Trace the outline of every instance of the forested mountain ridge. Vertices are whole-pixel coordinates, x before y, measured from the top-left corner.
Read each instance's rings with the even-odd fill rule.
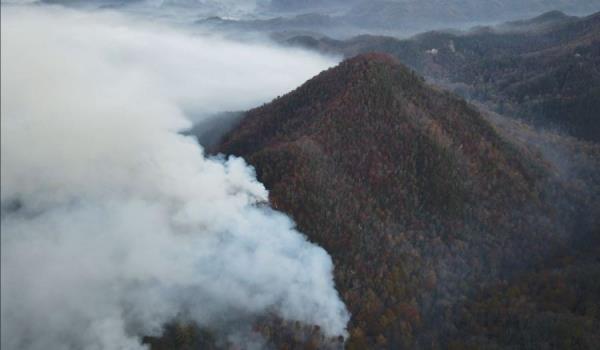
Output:
[[[505,312],[500,304],[486,304],[486,288],[497,283],[511,284],[512,279],[545,264],[559,251],[570,251],[576,213],[582,208],[596,208],[589,202],[597,200],[597,187],[588,198],[586,187],[569,189],[581,202],[560,203],[566,186],[556,179],[553,168],[539,153],[531,150],[525,143],[511,142],[509,133],[494,125],[464,100],[430,86],[390,55],[368,54],[350,59],[312,79],[296,90],[268,104],[250,111],[236,128],[226,135],[215,151],[242,156],[256,168],[258,179],[268,187],[273,206],[291,215],[302,232],[326,249],[334,258],[336,283],[352,315],[348,348],[429,348],[502,346],[502,333],[480,332],[488,327],[499,327],[502,319],[483,321],[477,305],[486,305],[488,312]],[[596,235],[591,213],[583,211],[577,236]],[[594,336],[592,328],[585,327],[575,336],[578,343],[591,344]],[[542,332],[527,334],[540,342],[556,330],[550,324]],[[583,146],[594,160],[600,152],[595,146]],[[586,315],[587,324],[598,323],[597,314]],[[592,310],[599,301],[588,292]],[[535,295],[523,288],[523,296]]]
[[[327,52],[341,53],[348,57],[365,52],[383,52],[391,54],[427,78],[447,86],[465,97],[485,102],[488,106],[500,113],[525,119],[552,128],[557,128],[585,140],[600,141],[600,119],[597,112],[600,108],[600,28],[600,12],[586,17],[576,18],[555,12],[551,12],[528,21],[511,22],[495,27],[480,27],[465,33],[439,32],[428,32],[406,40],[377,36],[360,36],[343,42],[326,38],[297,37],[287,40],[291,44],[304,46]]]

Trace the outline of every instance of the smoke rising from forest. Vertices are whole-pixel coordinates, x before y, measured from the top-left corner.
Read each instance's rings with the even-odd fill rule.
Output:
[[[208,158],[194,139],[179,133],[191,125],[188,114],[200,119],[220,111],[246,109],[292,89],[311,76],[335,63],[331,59],[303,51],[229,41],[215,36],[199,36],[110,12],[92,12],[44,6],[2,6],[1,123],[1,158],[2,216],[1,223],[2,349],[141,349],[141,335],[159,336],[165,323],[175,320],[193,321],[203,327],[224,329],[232,322],[244,322],[258,315],[273,314],[284,319],[319,325],[328,336],[344,335],[349,315],[334,286],[332,260],[323,249],[308,242],[288,217],[267,207],[268,193],[256,179],[253,169],[240,158]]]

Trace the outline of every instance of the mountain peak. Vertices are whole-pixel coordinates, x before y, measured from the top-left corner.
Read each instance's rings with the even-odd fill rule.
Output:
[[[377,80],[378,83],[383,82],[379,80],[390,80],[389,78],[400,76],[418,78],[415,74],[395,57],[386,53],[372,52],[357,55],[344,61],[337,66],[323,73],[323,75],[332,74],[338,75],[340,78],[344,75],[352,75],[353,77],[357,74]],[[397,79],[395,83],[402,83],[404,79]],[[421,79],[419,78],[409,83],[415,83]]]
[[[240,127],[224,137],[223,147],[238,147],[237,142],[244,139],[244,144],[259,147],[266,142],[276,142],[279,138],[306,132],[306,128],[317,131],[326,121],[330,126],[354,120],[354,128],[370,121],[378,120],[381,124],[390,118],[401,117],[393,112],[401,111],[402,100],[411,96],[416,96],[425,88],[423,79],[390,55],[379,53],[360,54],[342,62],[338,65],[320,73],[295,90],[265,105],[248,112]],[[258,131],[265,137],[252,139],[239,138],[237,133],[246,134]]]
[[[393,66],[397,66],[401,65],[400,61],[392,55],[386,53],[374,52],[366,53],[357,55],[351,58],[346,61],[347,64],[374,64],[378,63],[383,64],[387,64]]]
[[[335,76],[339,79],[346,77],[352,77],[352,86],[360,88],[375,88],[388,87],[405,88],[409,90],[413,87],[422,85],[423,79],[418,76],[409,68],[400,62],[397,58],[385,53],[372,52],[358,55],[348,59],[340,64],[340,65],[329,70],[324,75],[330,74]]]
[[[542,14],[532,19],[531,21],[539,21],[558,20],[562,20],[572,18],[563,12],[558,10],[552,10],[554,11],[549,11]]]
[[[393,202],[403,209],[414,208],[416,200],[423,210],[448,213],[460,213],[469,195],[499,197],[503,200],[525,198],[530,192],[535,176],[521,158],[501,138],[482,116],[462,99],[429,86],[422,79],[391,56],[385,54],[371,53],[351,58],[321,73],[290,93],[275,100],[271,103],[247,112],[239,126],[226,135],[217,151],[243,156],[251,162],[259,162],[258,175],[268,188],[275,180],[262,170],[262,161],[271,162],[274,154],[279,153],[277,162],[289,162],[290,167],[298,157],[331,163],[331,167],[341,167],[358,181],[367,181],[364,185],[373,192],[388,192],[390,188],[403,189],[407,183],[421,183],[418,192],[408,195],[408,189],[400,190]],[[495,186],[489,186],[489,178],[497,182]],[[465,188],[474,185],[481,188]]]

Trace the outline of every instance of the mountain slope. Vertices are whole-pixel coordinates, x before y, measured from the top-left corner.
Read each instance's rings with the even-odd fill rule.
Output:
[[[360,171],[365,178],[374,177],[376,185],[387,191],[391,181],[403,186],[409,182],[419,187],[420,193],[427,192],[425,198],[394,198],[413,206],[422,206],[431,212],[448,213],[461,209],[453,206],[460,204],[462,196],[467,194],[460,183],[458,171],[481,171],[490,177],[478,191],[491,197],[498,196],[505,191],[515,190],[511,195],[520,198],[527,195],[535,178],[513,151],[475,111],[460,100],[426,86],[418,76],[400,65],[390,56],[373,54],[358,57],[344,63],[335,70],[323,73],[284,99],[276,100],[271,104],[250,112],[239,127],[224,140],[221,150],[235,154],[246,155],[274,145],[279,149],[293,145],[310,150],[313,143],[315,147],[314,151],[327,157],[334,156],[335,166]],[[436,180],[430,184],[418,183],[421,173],[438,176],[443,185],[457,190],[440,202],[436,186],[440,185]],[[393,159],[412,166],[412,171],[389,177],[392,170],[388,164]],[[488,154],[498,155],[495,163],[500,169],[487,169],[483,163]],[[356,152],[340,157],[334,153],[344,149],[348,152]],[[362,134],[377,135],[378,139],[362,138]],[[511,186],[501,189],[501,181],[509,181]],[[498,181],[494,188],[488,188],[491,181]],[[389,138],[386,143],[381,143],[381,137]],[[459,148],[461,152],[452,152],[452,147]],[[473,187],[482,185],[474,182]]]
[[[387,55],[369,54],[352,58],[312,79],[296,90],[268,104],[248,112],[240,124],[226,136],[214,151],[242,156],[256,168],[258,178],[268,187],[272,204],[293,217],[301,230],[331,253],[336,265],[336,283],[352,314],[348,348],[380,348],[445,347],[447,340],[455,336],[462,323],[455,312],[479,287],[498,279],[508,278],[541,262],[558,247],[566,245],[567,230],[549,196],[554,188],[549,186],[550,167],[539,156],[509,142],[474,108],[453,95],[430,87],[418,76]]]

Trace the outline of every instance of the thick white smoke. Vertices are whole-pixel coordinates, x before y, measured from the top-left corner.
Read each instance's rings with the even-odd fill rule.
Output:
[[[202,149],[193,139],[177,133],[189,125],[185,111],[200,117],[221,110],[244,109],[287,91],[334,62],[306,52],[284,50],[261,45],[246,45],[215,38],[198,37],[110,13],[90,13],[43,6],[2,7],[1,36],[1,313],[2,349],[140,349],[140,335],[159,335],[164,324],[179,317],[213,328],[261,314],[274,313],[286,319],[319,325],[329,335],[344,334],[348,314],[333,285],[332,261],[324,250],[306,241],[288,217],[267,208],[267,193],[242,159],[212,159],[204,157]]]

